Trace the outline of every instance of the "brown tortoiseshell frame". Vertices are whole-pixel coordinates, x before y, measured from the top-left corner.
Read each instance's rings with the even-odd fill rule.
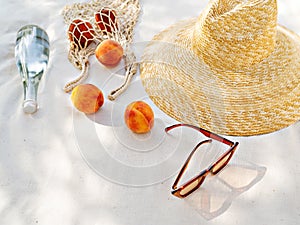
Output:
[[[208,174],[216,175],[219,172],[226,166],[232,157],[239,143],[237,142],[233,142],[216,134],[199,127],[193,125],[185,124],[177,124],[164,128],[166,132],[178,127],[184,126],[192,128],[200,132],[211,139],[200,142],[197,144],[188,157],[181,169],[172,187],[173,191],[171,192],[175,197],[183,198],[187,196],[200,187],[203,182]],[[185,171],[193,155],[196,151],[203,144],[212,142],[211,138],[215,140],[230,146],[229,150],[228,150],[218,158],[219,159],[210,166],[191,179],[189,180],[178,188],[177,189],[177,185]],[[197,182],[195,186],[194,186],[184,194],[180,193],[189,187],[189,186],[195,184],[193,183]]]

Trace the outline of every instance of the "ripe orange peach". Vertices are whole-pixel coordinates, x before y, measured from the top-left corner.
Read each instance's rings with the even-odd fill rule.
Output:
[[[109,39],[101,42],[97,47],[95,51],[96,58],[97,58],[99,62],[108,67],[114,67],[118,65],[121,60],[123,56],[123,49],[121,45],[117,42],[113,40]]]
[[[146,133],[150,131],[154,124],[154,114],[152,108],[146,103],[142,101],[135,101],[128,105],[126,108],[124,116],[125,122],[128,128],[135,133]]]
[[[71,99],[74,106],[80,111],[86,114],[91,114],[97,112],[104,102],[104,97],[102,91],[92,84],[80,84],[74,88],[71,95]]]

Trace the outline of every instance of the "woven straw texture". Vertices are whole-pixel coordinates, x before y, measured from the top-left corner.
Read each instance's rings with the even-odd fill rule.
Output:
[[[65,6],[62,12],[64,18],[64,22],[69,26],[68,33],[70,44],[68,57],[70,61],[74,66],[82,71],[81,75],[73,81],[69,82],[64,89],[66,92],[70,91],[76,86],[84,81],[87,77],[89,61],[88,60],[89,56],[93,55],[98,44],[105,39],[111,39],[120,43],[124,50],[124,55],[126,74],[124,84],[120,87],[112,91],[109,97],[112,101],[113,100],[126,89],[132,76],[136,73],[137,68],[135,56],[130,47],[133,40],[133,31],[138,19],[140,12],[139,0],[94,0],[84,3],[77,3]]]
[[[144,86],[151,99],[166,113],[179,121],[196,125],[214,132],[227,135],[240,136],[258,135],[273,132],[288,126],[300,119],[300,39],[297,35],[277,24],[277,2],[273,0],[213,0],[198,18],[178,22],[154,37],[153,41],[145,49],[141,66],[141,78]]]

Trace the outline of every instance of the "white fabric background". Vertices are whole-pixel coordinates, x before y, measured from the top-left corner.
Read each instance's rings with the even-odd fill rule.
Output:
[[[60,14],[63,6],[77,1],[47,0],[36,1],[24,0],[1,1],[0,13],[3,29],[0,30],[0,187],[0,224],[19,225],[41,224],[46,225],[60,224],[71,225],[96,225],[111,224],[115,225],[192,224],[249,224],[296,225],[300,219],[300,205],[299,201],[300,185],[300,137],[300,124],[296,123],[288,128],[274,133],[257,137],[239,138],[231,138],[241,143],[237,153],[237,159],[244,159],[267,170],[258,183],[229,202],[222,213],[211,220],[207,220],[200,209],[193,205],[193,200],[179,200],[169,193],[174,177],[157,184],[138,188],[113,183],[95,173],[83,159],[74,134],[73,120],[79,118],[83,121],[89,121],[84,115],[74,111],[68,95],[62,91],[63,85],[79,73],[67,60],[67,48],[66,27]],[[42,27],[48,32],[51,42],[50,62],[48,71],[41,81],[38,97],[39,111],[33,115],[25,115],[21,107],[23,96],[22,84],[15,65],[14,50],[17,29],[29,23],[33,23]],[[135,30],[135,42],[145,42],[151,40],[152,36],[180,19],[197,16],[208,1],[198,0],[172,1],[141,0],[142,12],[139,22]],[[300,3],[296,0],[278,0],[279,10],[279,23],[300,34]],[[89,82],[101,85],[107,72],[91,59],[92,68]],[[93,143],[86,142],[87,148]],[[213,182],[213,178],[207,181]]]

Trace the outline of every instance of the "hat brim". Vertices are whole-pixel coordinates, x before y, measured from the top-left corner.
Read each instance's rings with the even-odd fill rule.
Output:
[[[273,53],[262,61],[242,70],[221,72],[206,65],[203,59],[194,53],[192,46],[193,34],[196,18],[179,22],[156,35],[146,48],[142,57],[141,70],[141,79],[146,91],[155,104],[163,111],[180,122],[193,124],[220,134],[239,136],[248,136],[269,133],[287,127],[300,119],[300,40],[298,35],[279,25],[277,26],[276,45]]]

